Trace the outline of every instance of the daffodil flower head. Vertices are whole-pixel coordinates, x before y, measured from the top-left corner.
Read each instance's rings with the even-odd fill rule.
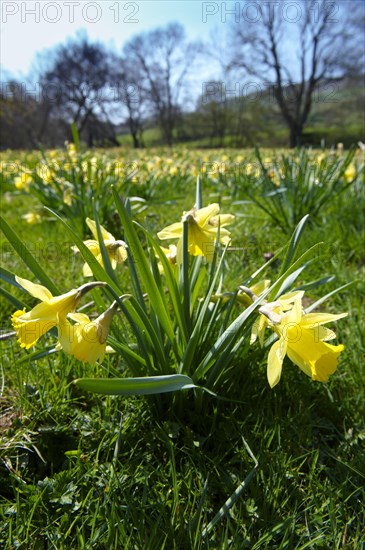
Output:
[[[64,351],[81,361],[93,364],[97,362],[101,362],[104,358],[107,346],[106,342],[112,320],[117,308],[115,301],[108,309],[96,319],[91,321],[87,314],[79,313],[69,313],[67,316],[62,314],[58,315],[58,328],[59,344]],[[74,324],[71,324],[69,320],[73,320]]]
[[[224,226],[228,225],[233,222],[234,216],[229,214],[223,215],[219,215],[219,205],[215,203],[200,209],[194,208],[183,215],[181,222],[175,223],[165,228],[156,235],[162,240],[169,239],[179,239],[177,245],[177,262],[181,264],[182,249],[183,222],[188,222],[188,253],[194,256],[204,256],[209,262],[213,259],[215,244],[219,230],[219,242],[226,246],[230,241],[230,232]]]
[[[28,192],[30,188],[30,186],[33,180],[32,178],[32,174],[29,172],[24,172],[14,178],[14,183],[17,190],[23,190]]]
[[[271,280],[266,279],[257,282],[249,287],[244,286],[240,286],[237,296],[237,301],[241,304],[247,307],[253,303],[263,292],[269,288]]]
[[[42,222],[42,218],[39,213],[33,212],[29,212],[25,214],[22,217],[27,223],[32,225],[37,224]]]
[[[125,242],[121,240],[116,240],[113,235],[106,230],[103,226],[100,226],[101,232],[105,247],[113,269],[116,269],[117,264],[125,262],[127,258],[127,246]],[[83,242],[95,257],[97,262],[101,265],[103,265],[103,259],[98,239],[98,235],[95,221],[94,221],[86,217],[86,222],[95,239],[93,240],[87,240]],[[92,276],[92,271],[88,263],[85,263],[83,267],[83,275],[86,277]],[[79,252],[77,247],[73,245],[72,250],[75,252]]]
[[[344,349],[343,345],[331,345],[326,342],[333,339],[337,335],[331,330],[321,325],[346,317],[347,313],[338,314],[316,313],[303,314],[301,300],[295,300],[292,308],[286,312],[282,314],[278,323],[270,321],[272,327],[280,339],[274,343],[269,352],[267,373],[269,384],[272,388],[280,381],[282,366],[285,355],[307,375],[314,380],[326,382],[331,374],[337,370],[337,362],[340,354]]]
[[[176,265],[177,261],[177,249],[176,245],[172,244],[172,246],[170,243],[169,248],[161,247],[161,249],[165,255],[168,260],[169,264],[173,266]],[[158,258],[158,267],[160,274],[163,274],[164,272],[163,266],[159,259],[158,255],[155,256]]]
[[[260,315],[253,325],[251,335],[250,343],[253,344],[258,338],[261,348],[264,344],[265,331],[268,326],[272,326],[280,321],[284,313],[292,308],[295,301],[300,301],[304,295],[304,291],[295,291],[290,293],[284,294],[274,302],[265,302],[259,309]],[[256,288],[262,292],[269,286],[269,281],[264,281],[262,284],[258,283]],[[252,290],[255,287],[252,287],[248,290]],[[266,288],[261,288],[266,284]]]
[[[57,315],[64,315],[75,310],[79,301],[86,292],[96,287],[106,285],[101,282],[89,283],[59,296],[53,296],[46,287],[16,276],[16,281],[34,297],[40,300],[40,303],[27,313],[25,309],[16,311],[12,316],[11,321],[21,347],[28,349],[37,343],[39,338],[57,325]]]

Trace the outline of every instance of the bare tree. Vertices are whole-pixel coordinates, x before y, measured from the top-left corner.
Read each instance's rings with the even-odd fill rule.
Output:
[[[100,123],[99,134],[102,125],[105,139],[117,144],[112,123],[108,117],[106,105],[109,100],[107,89],[110,73],[109,55],[104,46],[98,43],[91,43],[85,36],[58,46],[51,58],[51,66],[44,73],[41,78],[42,88],[42,94],[53,106],[53,110],[64,118],[66,132],[71,122],[75,123],[80,134],[87,134],[88,144],[93,146],[93,129]]]
[[[146,99],[144,91],[141,86],[142,77],[139,72],[139,68],[124,57],[114,56],[112,63],[113,69],[110,79],[110,82],[113,94],[113,102],[116,105],[115,114],[118,118],[122,115],[130,133],[133,143],[134,149],[143,146],[143,133],[144,119],[146,112]]]
[[[232,28],[233,46],[233,53],[229,68],[242,69],[247,76],[254,77],[271,90],[290,133],[290,147],[301,145],[303,131],[315,99],[320,100],[320,88],[330,81],[335,82],[344,77],[363,71],[364,48],[363,31],[360,30],[359,19],[363,19],[364,5],[361,1],[339,0],[335,3],[324,0],[298,0],[294,2],[277,0],[273,2],[245,2],[240,4],[240,11]]]
[[[179,104],[182,89],[187,83],[186,79],[188,70],[191,66],[198,49],[197,45],[186,42],[184,29],[179,23],[171,23],[166,28],[161,28],[134,36],[124,47],[124,56],[130,65],[134,66],[141,78],[139,85],[146,95],[153,114],[156,118],[165,141],[168,145],[172,145],[174,132],[179,114],[181,110]]]
[[[35,88],[34,83],[26,82],[22,82],[12,79],[7,82],[2,83],[0,94],[0,147],[23,148],[37,148],[41,143],[53,146],[57,143],[58,134],[56,126],[51,119],[50,115],[52,107],[50,103],[42,99],[40,95],[39,90]]]

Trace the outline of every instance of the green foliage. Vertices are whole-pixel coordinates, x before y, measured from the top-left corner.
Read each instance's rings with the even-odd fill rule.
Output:
[[[102,364],[85,365],[54,348],[56,334],[45,335],[31,352],[22,351],[13,339],[2,342],[2,415],[0,453],[4,467],[0,473],[0,544],[5,548],[188,548],[356,548],[364,542],[363,481],[365,435],[361,386],[363,381],[362,353],[364,338],[361,322],[362,289],[349,286],[363,271],[361,192],[359,176],[348,192],[331,196],[321,207],[321,227],[303,218],[285,247],[281,228],[256,215],[256,206],[247,203],[234,206],[233,243],[276,243],[274,258],[260,267],[261,254],[248,250],[244,257],[220,246],[211,265],[186,253],[181,266],[171,265],[154,235],[167,222],[178,220],[181,213],[210,192],[220,193],[223,213],[231,212],[230,185],[205,182],[202,193],[189,186],[183,201],[161,206],[152,218],[153,205],[138,215],[114,188],[112,216],[100,217],[98,203],[87,205],[97,225],[104,266],[99,264],[83,242],[83,233],[65,214],[35,226],[31,236],[47,245],[52,230],[78,247],[84,260],[90,264],[95,279],[107,282],[106,290],[94,289],[80,309],[94,318],[116,299],[120,310],[114,318],[108,341],[116,353],[107,354]],[[272,281],[260,299],[274,299],[290,289],[310,288],[307,311],[320,306],[324,294],[332,311],[349,311],[349,318],[338,324],[339,338],[347,346],[339,370],[325,386],[311,381],[287,360],[280,385],[272,391],[267,386],[263,350],[248,345],[251,324],[257,317],[258,303],[249,304],[238,288],[251,285],[265,277]],[[5,256],[6,268],[1,270],[6,298],[12,298],[11,310],[35,304],[18,285],[13,273],[28,277],[31,270],[38,281],[50,288],[47,276],[60,293],[82,284],[80,259],[77,255],[70,266],[70,253],[60,256],[56,270],[50,263],[38,261],[24,223],[17,221],[28,206],[19,202],[18,210],[8,209],[3,226],[8,251],[10,240],[19,252]],[[102,236],[100,222],[128,243],[129,260],[113,271]],[[170,195],[169,179],[161,179],[156,190]],[[10,333],[8,309],[4,310],[3,327]],[[152,395],[163,387],[182,391]],[[18,257],[22,259],[26,269],[19,271]]]
[[[331,201],[337,200],[339,195],[353,188],[352,192],[356,192],[356,182],[360,181],[360,175],[364,173],[364,163],[359,162],[350,174],[349,168],[354,158],[355,152],[354,148],[343,156],[323,157],[314,162],[310,155],[304,149],[298,152],[298,158],[283,155],[270,161],[269,165],[263,161],[261,154],[257,149],[256,154],[261,176],[245,174],[244,188],[248,197],[263,211],[271,218],[274,224],[281,228],[284,233],[290,233],[295,225],[306,215],[310,214],[313,222],[319,223],[322,209]]]

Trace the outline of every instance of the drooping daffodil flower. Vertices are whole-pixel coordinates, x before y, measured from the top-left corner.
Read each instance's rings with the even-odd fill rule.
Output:
[[[107,344],[106,343],[112,319],[117,309],[117,305],[115,301],[108,309],[95,320],[90,320],[87,314],[79,313],[70,313],[66,315],[62,314],[58,315],[58,334],[60,347],[67,353],[81,361],[93,364],[98,361],[101,362],[104,358],[106,351]],[[74,322],[74,324],[70,324],[70,320]]]
[[[103,226],[100,226],[101,232],[105,247],[113,269],[115,269],[118,263],[123,263],[127,258],[127,246],[125,242],[121,240],[116,240],[113,235],[106,230]],[[86,217],[86,222],[95,239],[90,239],[83,242],[95,257],[98,263],[103,266],[103,260],[98,238],[96,222]],[[85,263],[83,267],[83,274],[86,278],[92,276],[92,271],[88,263]],[[72,250],[77,253],[79,250],[76,246],[72,246]]]
[[[347,313],[336,314],[320,313],[303,313],[301,299],[296,299],[291,309],[281,315],[274,312],[281,319],[277,322],[269,312],[270,304],[265,304],[266,312],[271,318],[270,325],[279,338],[272,346],[268,354],[267,375],[270,387],[273,388],[280,380],[283,362],[285,355],[308,376],[317,381],[326,382],[331,374],[337,370],[337,362],[340,354],[344,349],[344,345],[333,345],[326,343],[336,337],[334,331],[322,326],[326,323],[332,322],[347,316]]]
[[[283,314],[293,308],[293,304],[297,301],[301,301],[304,295],[304,291],[294,291],[282,295],[274,302],[262,305],[259,310],[261,314],[253,325],[251,333],[250,343],[253,344],[258,339],[261,346],[264,346],[265,329],[270,325],[270,322],[280,322]]]
[[[87,292],[96,287],[103,286],[107,283],[101,282],[96,282],[88,283],[59,296],[54,296],[46,287],[16,276],[17,283],[25,289],[30,294],[41,302],[28,312],[25,309],[16,311],[12,316],[11,321],[21,347],[28,349],[34,345],[40,337],[57,325],[57,315],[65,315],[75,310],[79,301]]]
[[[188,253],[194,256],[204,256],[208,261],[212,261],[214,253],[215,244],[219,229],[219,242],[224,245],[230,244],[230,232],[225,227],[233,222],[235,217],[229,214],[219,215],[219,206],[216,202],[206,207],[199,209],[194,208],[184,214],[181,221],[168,226],[157,234],[158,238],[162,240],[171,239],[178,239],[177,246],[177,263],[181,264],[182,253],[183,222],[188,222]]]

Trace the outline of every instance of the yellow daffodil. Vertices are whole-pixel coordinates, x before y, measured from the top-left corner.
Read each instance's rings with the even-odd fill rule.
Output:
[[[24,214],[22,217],[26,222],[32,225],[35,224],[40,223],[42,222],[42,218],[38,213],[32,212],[31,212]]]
[[[237,301],[241,304],[247,307],[253,303],[263,292],[269,288],[271,280],[265,279],[253,284],[249,288],[244,286],[240,286],[239,291],[237,295]]]
[[[172,245],[174,244],[168,246],[170,247],[168,248],[161,247],[161,248],[169,261],[170,264],[172,265],[176,264],[176,258],[177,250],[176,245]]]
[[[21,190],[28,192],[31,184],[33,180],[30,172],[24,172],[20,175],[15,177],[14,182],[16,189]]]
[[[219,215],[219,205],[215,203],[200,209],[194,208],[188,212],[184,213],[181,222],[173,224],[165,228],[157,234],[161,240],[170,239],[179,239],[177,245],[177,261],[181,264],[182,250],[183,221],[188,221],[188,252],[194,256],[205,256],[209,262],[212,260],[214,253],[214,247],[218,231],[218,225],[220,225],[220,230],[219,240],[223,245],[227,245],[230,241],[230,232],[223,227],[230,224],[234,221],[234,216],[229,214],[223,215]]]
[[[63,195],[63,200],[66,205],[71,206],[73,201],[74,196],[73,193],[73,188],[72,184],[66,184],[65,182],[64,186]]]
[[[76,147],[74,143],[65,142],[65,143],[69,157],[70,157],[71,161],[76,161],[77,157],[77,151]]]
[[[90,363],[101,362],[104,358],[107,346],[106,342],[113,316],[116,312],[117,306],[114,301],[111,307],[107,310],[95,320],[91,321],[89,317],[85,314],[79,313],[70,313],[66,316],[61,313],[58,317],[58,326],[59,344],[64,351],[81,361]],[[75,324],[70,324],[69,319],[75,322]]]
[[[169,245],[169,248],[161,247],[161,249],[164,253],[168,260],[171,265],[175,265],[177,261],[176,257],[177,253],[177,249],[176,245]],[[158,266],[159,272],[162,274],[164,272],[163,267],[160,261],[158,259]]]
[[[125,242],[121,240],[116,240],[112,234],[108,232],[100,225],[103,240],[112,266],[114,270],[118,263],[123,263],[127,258],[127,246]],[[97,230],[95,221],[94,221],[86,217],[86,222],[95,239],[96,240],[86,240],[84,243],[95,257],[97,262],[101,265],[103,265],[103,260],[98,238]],[[83,267],[83,275],[86,277],[92,276],[92,271],[86,262]],[[75,252],[79,252],[78,247],[74,246],[72,248]]]
[[[54,178],[54,175],[52,171],[48,165],[44,163],[40,163],[42,164],[38,165],[36,170],[38,175],[46,185],[52,182]]]
[[[272,345],[268,357],[268,367],[267,374],[270,387],[274,387],[280,380],[283,362],[285,355],[307,375],[314,380],[326,382],[331,374],[336,371],[338,357],[344,349],[344,345],[331,345],[326,342],[334,338],[336,333],[321,325],[345,317],[347,313],[337,314],[315,313],[303,314],[301,300],[295,300],[292,309],[282,315],[279,323],[273,323],[272,328],[279,335],[279,340]]]
[[[301,301],[305,291],[293,291],[293,292],[282,295],[277,301],[262,305],[259,310],[261,314],[252,327],[250,343],[253,344],[258,339],[261,346],[263,346],[264,342],[265,330],[271,323],[280,321],[283,314],[293,308],[293,304],[297,301]]]
[[[356,174],[356,168],[354,164],[355,163],[350,163],[345,172],[344,173],[344,177],[347,183],[351,181],[355,178]]]
[[[36,344],[37,340],[57,324],[57,315],[64,314],[74,311],[79,301],[85,293],[97,286],[101,286],[105,284],[101,282],[89,283],[60,296],[53,296],[46,287],[16,276],[16,280],[29,294],[42,301],[27,313],[25,309],[16,311],[12,316],[12,325],[18,337],[18,341],[22,347],[29,348]]]

